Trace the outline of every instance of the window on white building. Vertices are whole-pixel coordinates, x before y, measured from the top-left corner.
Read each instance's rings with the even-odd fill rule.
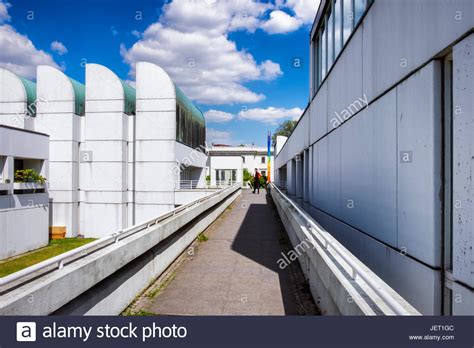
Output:
[[[343,8],[343,43],[345,43],[348,39],[352,31],[353,25],[353,17],[352,4],[352,0],[343,0],[343,4],[342,2]]]
[[[313,39],[313,53],[312,57],[313,73],[313,93],[316,94],[317,90],[339,55],[351,34],[369,7],[373,0],[327,0],[328,5],[322,15]]]
[[[231,169],[217,169],[216,172],[216,181],[219,182],[236,182],[237,178],[237,170]]]
[[[327,62],[328,70],[332,65],[334,61],[334,13],[332,8],[330,8],[328,13],[327,26]]]

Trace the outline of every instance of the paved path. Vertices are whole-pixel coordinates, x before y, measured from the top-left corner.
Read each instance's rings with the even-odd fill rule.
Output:
[[[315,305],[310,296],[306,282],[297,263],[283,270],[279,269],[277,261],[281,256],[281,251],[288,252],[289,244],[283,226],[269,194],[262,190],[258,196],[245,189],[242,194],[226,212],[209,227],[205,233],[210,238],[206,241],[195,242],[193,246],[194,255],[183,254],[175,267],[168,270],[167,275],[150,288],[138,302],[134,310],[163,315],[275,315],[316,314]]]

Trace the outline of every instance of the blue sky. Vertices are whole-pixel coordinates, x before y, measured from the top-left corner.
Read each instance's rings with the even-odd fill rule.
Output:
[[[182,89],[206,114],[209,142],[265,145],[267,130],[273,131],[284,119],[297,119],[308,102],[309,32],[318,4],[318,0],[279,0],[272,2],[259,2],[251,0],[178,0],[168,1],[136,0],[132,1],[98,0],[67,1],[62,0],[0,0],[0,67],[5,67],[27,78],[34,79],[36,65],[45,64],[57,66],[74,79],[84,83],[84,62],[104,64],[121,78],[134,83],[134,63],[141,60],[151,61],[162,66]]]

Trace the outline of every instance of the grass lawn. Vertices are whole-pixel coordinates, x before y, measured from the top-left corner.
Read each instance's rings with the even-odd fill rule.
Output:
[[[35,264],[86,244],[96,240],[93,238],[66,238],[64,239],[50,240],[49,244],[42,248],[17,256],[1,261],[0,262],[0,278]]]

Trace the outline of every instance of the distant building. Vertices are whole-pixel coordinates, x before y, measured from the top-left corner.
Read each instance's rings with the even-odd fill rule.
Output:
[[[421,312],[425,314],[473,314],[474,310],[473,236],[474,226],[474,163],[473,159],[474,139],[474,1],[414,0],[409,1],[387,0],[322,0],[311,33],[310,102],[291,135],[275,157],[276,180],[286,181],[287,192],[339,241]]]
[[[252,176],[257,168],[261,174],[267,176],[267,170],[268,152],[266,147],[240,146],[213,145],[208,151],[208,174],[210,177],[210,183],[211,187],[218,186],[224,184],[238,182],[243,182],[243,173],[246,169]],[[270,177],[273,178],[273,149],[271,152],[270,165],[271,170]]]

